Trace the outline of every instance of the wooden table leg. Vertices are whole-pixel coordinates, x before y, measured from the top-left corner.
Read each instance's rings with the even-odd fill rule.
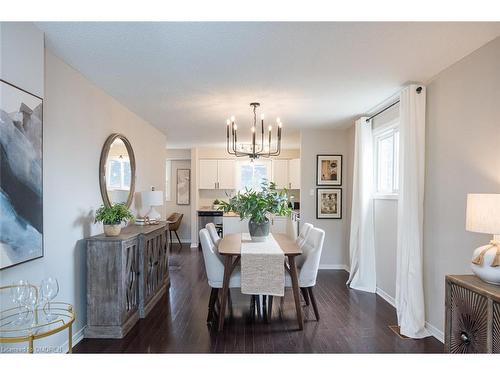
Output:
[[[292,281],[292,285],[295,303],[297,316],[297,320],[299,325],[299,329],[302,330],[303,328],[303,322],[302,311],[300,303],[300,291],[298,283],[298,279],[297,270],[295,262],[295,256],[288,256],[290,269],[290,273]]]
[[[227,303],[227,299],[229,287],[229,282],[232,270],[232,255],[226,255],[224,262],[224,274],[222,290],[221,299],[220,313],[219,318],[218,330],[220,333],[223,329],[225,316],[225,311]]]

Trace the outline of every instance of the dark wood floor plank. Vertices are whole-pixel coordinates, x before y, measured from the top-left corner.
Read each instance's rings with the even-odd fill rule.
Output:
[[[401,339],[388,327],[398,322],[394,308],[379,296],[350,289],[345,285],[348,275],[345,271],[320,270],[314,291],[321,319],[316,321],[311,304],[307,306],[301,298],[304,321],[304,330],[298,330],[294,298],[291,289],[286,289],[284,298],[274,297],[270,324],[258,319],[251,319],[250,296],[241,294],[237,289],[231,289],[232,313],[228,308],[223,332],[217,332],[217,321],[208,326],[206,320],[210,290],[206,278],[202,254],[199,250],[184,246],[181,252],[174,251],[170,259],[171,288],[146,318],[139,321],[126,337],[120,340],[110,339],[84,339],[74,349],[74,353],[443,353],[443,345],[433,337],[420,340]]]

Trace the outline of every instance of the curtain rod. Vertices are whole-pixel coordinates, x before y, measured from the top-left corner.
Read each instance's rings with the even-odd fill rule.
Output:
[[[400,102],[400,100],[398,100],[393,103],[379,111],[367,119],[366,120],[367,123],[372,119],[384,112],[391,108]],[[420,85],[416,90],[417,94],[420,94],[422,90],[422,88]]]

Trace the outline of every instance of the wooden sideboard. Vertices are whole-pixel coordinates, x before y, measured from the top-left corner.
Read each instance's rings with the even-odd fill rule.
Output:
[[[446,276],[446,312],[445,335],[445,351],[449,353],[500,353],[500,286],[493,285],[482,281],[474,275]]]
[[[149,225],[145,226],[131,225],[123,229],[120,235],[116,237],[107,237],[102,234],[87,239],[87,325],[85,336],[91,338],[123,338],[139,319],[146,317],[150,311],[169,287],[170,281],[168,270],[168,252],[169,246],[167,232],[169,227],[163,222],[157,225]]]

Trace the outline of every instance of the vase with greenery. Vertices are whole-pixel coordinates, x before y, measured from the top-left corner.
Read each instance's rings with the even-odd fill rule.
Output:
[[[241,220],[245,219],[249,219],[249,230],[252,241],[258,242],[265,241],[269,235],[270,227],[270,216],[274,215],[279,216],[290,216],[292,211],[289,207],[287,194],[287,190],[277,190],[275,184],[266,181],[261,186],[261,191],[247,188],[243,191],[230,198],[228,202],[220,202],[224,212],[234,212],[238,214]]]
[[[104,227],[104,232],[106,236],[118,236],[121,231],[121,223],[128,221],[134,218],[131,211],[127,207],[124,203],[118,203],[109,207],[102,205],[96,212],[95,219],[95,223],[102,222]]]

